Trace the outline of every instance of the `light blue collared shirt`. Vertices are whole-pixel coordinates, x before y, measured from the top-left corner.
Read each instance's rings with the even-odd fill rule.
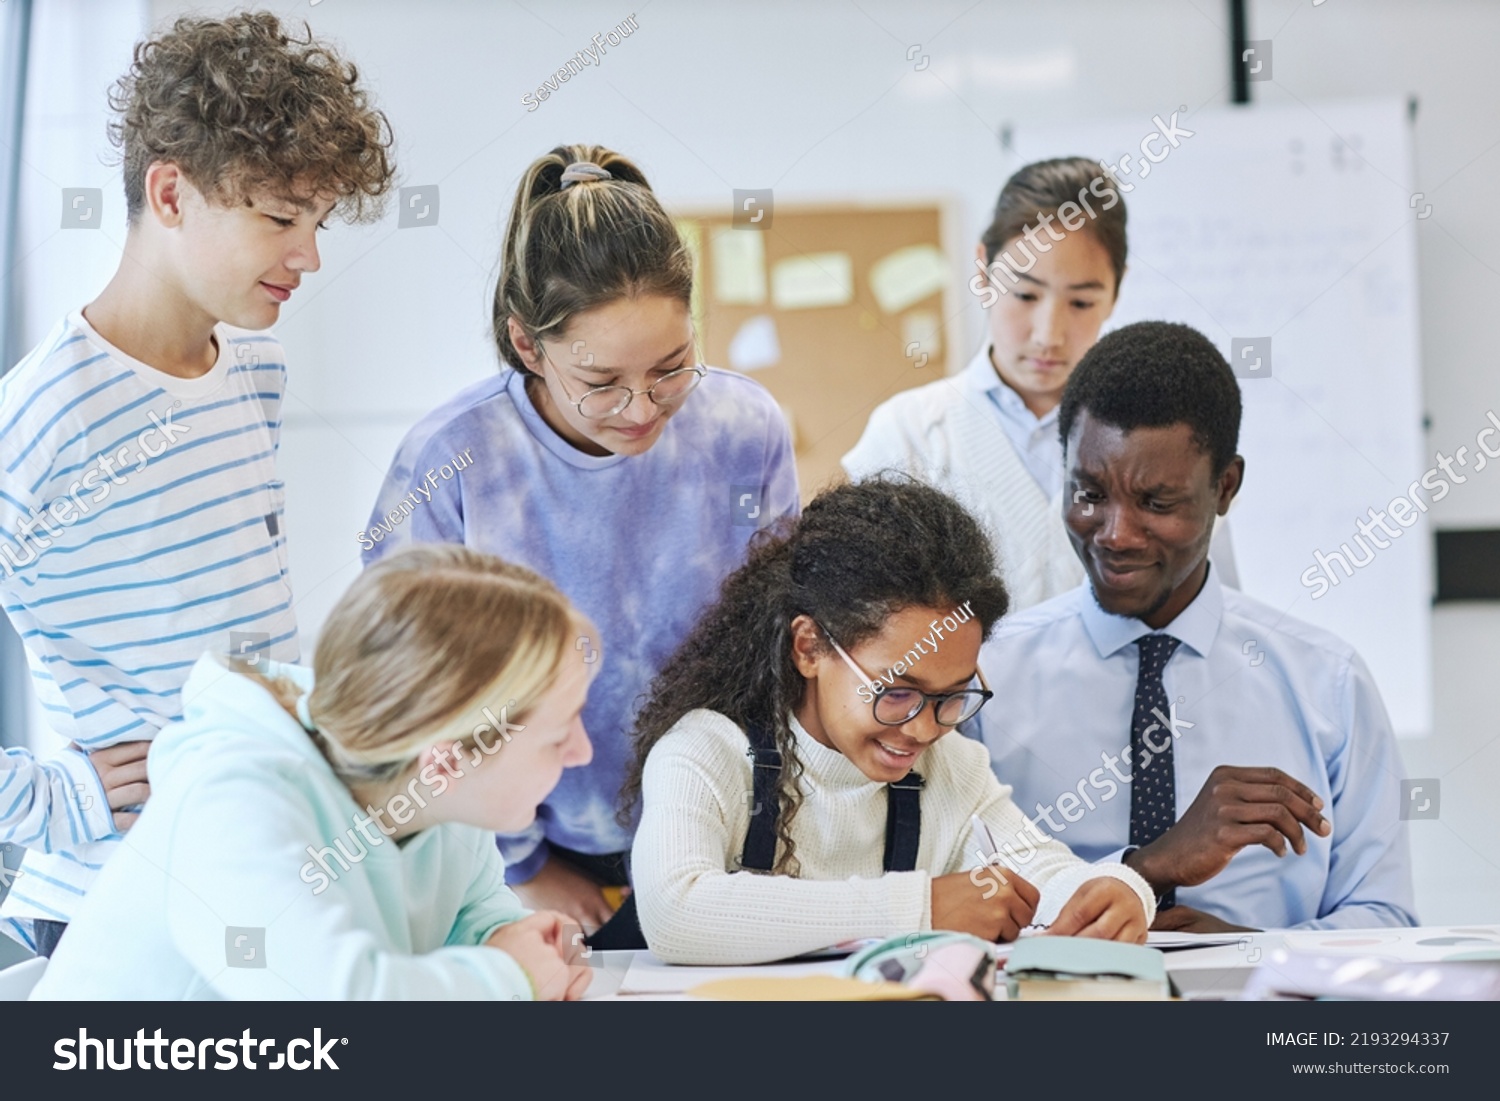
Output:
[[[962,373],[962,378],[988,397],[991,409],[1021,462],[1049,500],[1056,498],[1061,491],[1063,480],[1063,452],[1057,426],[1058,407],[1054,407],[1039,418],[1028,408],[1020,395],[1001,378],[991,359],[991,344],[987,341]]]
[[[1353,648],[1336,637],[1222,585],[1212,568],[1200,594],[1164,631],[1182,641],[1162,672],[1169,712],[1147,742],[1173,736],[1177,816],[1187,812],[1217,765],[1276,766],[1317,792],[1333,828],[1327,839],[1304,830],[1308,852],[1280,857],[1261,845],[1244,847],[1218,876],[1199,886],[1177,889],[1177,901],[1235,923],[1261,928],[1354,928],[1416,924],[1407,832],[1400,816],[1402,767],[1390,722],[1371,674]],[[1103,612],[1088,583],[1004,621],[981,653],[981,667],[996,697],[966,732],[986,742],[998,778],[1014,787],[1013,799],[1044,830],[1090,861],[1118,860],[1128,842],[1130,810],[1130,731],[1139,660],[1136,640],[1152,631],[1142,620]]]

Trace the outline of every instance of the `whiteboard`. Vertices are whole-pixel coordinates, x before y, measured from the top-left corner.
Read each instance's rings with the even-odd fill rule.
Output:
[[[1156,139],[1149,148],[1166,159],[1142,169],[1141,142],[1156,126],[1148,117],[1015,132],[1012,167],[1051,156],[1082,154],[1116,165],[1129,152],[1129,266],[1110,328],[1145,319],[1179,320],[1202,330],[1230,357],[1233,338],[1271,338],[1270,377],[1241,378],[1244,411],[1240,447],[1247,464],[1245,485],[1229,515],[1242,589],[1286,614],[1332,631],[1355,646],[1372,670],[1399,735],[1424,736],[1431,728],[1431,659],[1432,537],[1426,513],[1394,540],[1350,576],[1330,562],[1337,586],[1303,583],[1318,550],[1327,553],[1348,542],[1363,560],[1355,521],[1403,494],[1434,464],[1425,448],[1419,359],[1415,229],[1424,202],[1411,194],[1412,155],[1405,103],[1392,100],[1232,107],[1180,113],[1177,126],[1193,131],[1173,148]],[[1449,456],[1484,427],[1481,411],[1466,439],[1435,441]],[[1159,114],[1169,122],[1174,104]]]

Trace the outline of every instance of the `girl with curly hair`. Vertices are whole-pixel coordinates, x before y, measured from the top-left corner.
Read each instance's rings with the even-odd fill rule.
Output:
[[[976,667],[980,646],[1007,608],[1008,596],[988,540],[974,519],[950,496],[911,480],[876,480],[831,488],[755,550],[658,677],[635,726],[636,757],[623,798],[644,803],[633,851],[635,898],[645,938],[656,955],[675,963],[752,963],[790,956],[849,940],[933,929],[959,930],[991,940],[1013,940],[1027,924],[1050,924],[1053,932],[1142,942],[1155,904],[1144,880],[1119,864],[1088,865],[1025,819],[991,771],[984,746],[952,731],[993,701]]]

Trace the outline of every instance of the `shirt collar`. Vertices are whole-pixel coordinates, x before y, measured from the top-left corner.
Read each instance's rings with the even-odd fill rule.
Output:
[[[1211,564],[1203,587],[1194,599],[1162,632],[1174,636],[1200,656],[1206,656],[1214,641],[1223,617],[1224,605],[1222,586]],[[1083,623],[1101,658],[1108,658],[1155,630],[1139,618],[1114,615],[1103,611],[1094,596],[1087,578],[1078,592]]]
[[[596,470],[616,465],[626,460],[629,456],[613,453],[603,456],[596,456],[580,450],[556,432],[537,411],[526,391],[526,372],[508,367],[509,374],[505,381],[506,390],[530,434],[551,454],[569,465],[582,470]]]
[[[1007,415],[1038,427],[1056,425],[1058,406],[1038,418],[1028,409],[1024,401],[1000,376],[991,359],[992,343],[988,339],[959,376],[962,383],[974,392],[987,396],[994,400]]]

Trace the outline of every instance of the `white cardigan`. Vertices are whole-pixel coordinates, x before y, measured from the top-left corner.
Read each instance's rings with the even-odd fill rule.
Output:
[[[850,478],[866,477],[886,468],[903,471],[949,493],[965,505],[991,536],[1015,612],[1077,587],[1085,573],[1069,542],[1059,497],[1048,500],[1020,459],[1004,431],[972,365],[961,374],[897,393],[875,409],[859,442],[841,461]],[[987,345],[980,352],[992,377]]]
[[[805,798],[791,826],[801,873],[797,878],[735,870],[749,826],[752,779],[747,737],[736,724],[719,712],[698,709],[685,715],[651,750],[643,774],[643,811],[632,854],[634,892],[643,931],[652,952],[668,962],[723,965],[756,963],[792,956],[855,938],[893,936],[931,928],[931,878],[981,867],[991,855],[972,833],[971,814],[984,819],[1002,853],[1042,894],[1034,921],[1048,924],[1081,883],[1097,877],[1119,878],[1136,890],[1149,923],[1155,912],[1154,898],[1143,878],[1118,863],[1087,864],[1054,839],[1036,840],[1006,786],[994,778],[985,746],[952,731],[920,755],[915,768],[924,776],[917,871],[884,873],[883,862],[888,797],[885,784],[871,780],[837,750],[818,743],[791,717]]]

